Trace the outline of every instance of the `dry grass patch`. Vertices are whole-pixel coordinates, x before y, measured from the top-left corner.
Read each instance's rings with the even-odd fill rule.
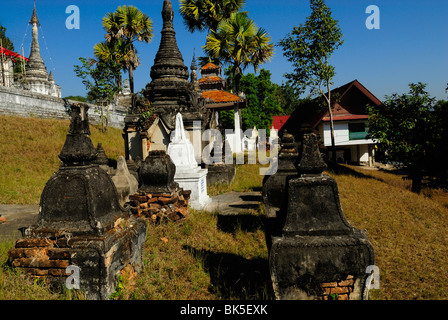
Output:
[[[1,151],[0,164],[2,171],[0,175],[0,204],[38,204],[45,185],[54,172],[58,170],[60,163],[58,156],[62,149],[69,126],[69,120],[60,120],[25,118],[1,115],[0,120],[0,147]],[[98,142],[102,143],[108,157],[115,160],[123,154],[124,144],[121,130],[110,127],[107,133],[102,133],[97,126],[91,126],[91,138],[95,148]]]
[[[369,237],[374,247],[376,256],[376,264],[379,268],[381,273],[380,291],[373,291],[372,299],[398,299],[402,300],[421,299],[448,299],[448,272],[445,264],[448,253],[448,236],[446,232],[446,222],[448,218],[448,209],[442,204],[424,196],[415,194],[409,191],[407,183],[399,176],[379,171],[363,170],[356,167],[348,167],[353,173],[329,173],[336,179],[340,192],[341,204],[345,215],[352,225],[360,229],[366,229]]]

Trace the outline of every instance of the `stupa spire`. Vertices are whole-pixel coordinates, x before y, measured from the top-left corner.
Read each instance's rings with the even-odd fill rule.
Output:
[[[43,60],[41,56],[38,38],[38,27],[40,24],[37,15],[35,1],[34,3],[33,12],[29,24],[32,24],[32,41],[29,59],[26,69],[26,74],[28,79],[35,79],[48,80],[48,73]]]

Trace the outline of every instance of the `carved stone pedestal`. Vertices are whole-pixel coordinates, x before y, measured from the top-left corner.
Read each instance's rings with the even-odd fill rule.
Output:
[[[364,291],[367,276],[366,271],[367,267],[374,264],[374,251],[365,231],[358,230],[350,225],[345,218],[340,205],[337,184],[332,178],[322,172],[326,167],[319,154],[316,137],[313,133],[305,132],[302,139],[302,148],[297,168],[300,176],[287,180],[287,198],[282,210],[278,211],[277,216],[283,226],[281,230],[275,230],[271,238],[272,244],[269,258],[270,270],[276,298],[282,300],[313,300],[328,299],[330,295],[344,299],[356,300],[365,298]]]

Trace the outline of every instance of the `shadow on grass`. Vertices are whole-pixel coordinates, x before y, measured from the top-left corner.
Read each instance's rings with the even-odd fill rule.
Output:
[[[269,270],[268,260],[263,258],[247,259],[237,255],[226,253],[220,253],[194,248],[189,246],[182,247],[203,264],[205,271],[210,274],[210,291],[225,300],[233,299],[242,300],[273,300],[274,296]]]
[[[219,230],[229,233],[233,233],[239,230],[247,232],[254,232],[258,230],[264,230],[265,226],[265,217],[259,215],[239,213],[240,214],[232,214],[224,215],[218,214],[217,219],[217,226]],[[259,209],[258,204],[257,207],[251,209]]]
[[[334,174],[339,175],[343,175],[352,176],[358,178],[369,179],[378,180],[376,181],[384,182],[384,180],[364,173],[359,172],[353,169],[343,165],[337,164],[332,164],[328,166],[328,171]]]

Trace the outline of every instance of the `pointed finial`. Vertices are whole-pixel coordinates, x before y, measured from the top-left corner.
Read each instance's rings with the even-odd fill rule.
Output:
[[[194,47],[193,57],[191,66],[191,70],[197,70],[197,68],[195,56],[195,49]]]
[[[29,22],[29,24],[38,24],[36,25],[40,26],[39,20],[38,19],[36,9],[36,5],[35,0],[34,1],[34,5],[33,12],[31,18]]]

